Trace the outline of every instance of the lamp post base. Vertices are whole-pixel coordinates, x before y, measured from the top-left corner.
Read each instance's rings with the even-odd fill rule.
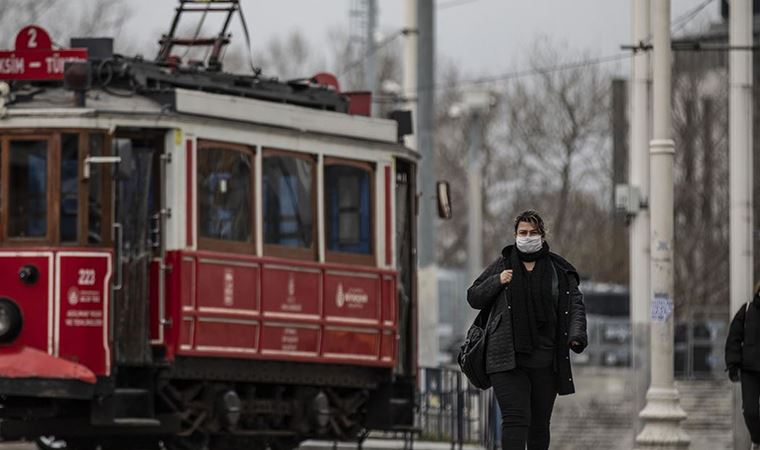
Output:
[[[681,428],[680,423],[686,419],[686,413],[680,406],[678,389],[672,388],[650,388],[647,394],[647,402],[646,406],[639,415],[644,424],[642,431],[636,438],[636,449],[657,450],[666,450],[687,449],[691,442],[685,431]]]

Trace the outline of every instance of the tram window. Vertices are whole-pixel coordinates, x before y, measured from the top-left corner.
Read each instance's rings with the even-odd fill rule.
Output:
[[[60,236],[61,242],[68,243],[77,241],[78,229],[78,210],[79,206],[78,191],[79,140],[79,134],[63,134],[61,137],[60,210]]]
[[[48,156],[47,140],[19,140],[10,142],[9,186],[8,237],[15,238],[45,237],[47,233],[47,178]]]
[[[370,168],[357,165],[335,163],[325,166],[325,190],[326,246],[329,251],[363,254],[371,254],[372,250],[371,237],[372,205],[372,178]]]
[[[201,237],[222,240],[252,243],[252,155],[240,148],[226,148],[219,145],[207,143],[200,146],[198,154],[198,176],[199,232]]]
[[[306,157],[292,156],[280,153],[266,154],[263,160],[263,183],[264,243],[296,248],[312,248],[314,238],[313,234],[314,228],[313,220],[314,162]]]
[[[91,244],[97,244],[103,242],[102,230],[103,222],[103,172],[106,168],[99,164],[92,164],[90,167],[91,173],[88,181],[89,185],[88,194],[88,234],[87,241]],[[104,136],[101,134],[92,134],[89,138],[89,155],[94,156],[103,156],[104,142]]]

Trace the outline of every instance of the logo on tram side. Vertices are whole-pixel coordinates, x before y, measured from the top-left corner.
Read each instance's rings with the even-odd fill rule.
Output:
[[[226,268],[225,267],[224,272],[223,302],[225,306],[229,307],[233,306],[234,302],[234,273],[232,269]]]
[[[79,292],[77,288],[75,287],[70,287],[67,293],[67,299],[70,305],[75,306],[79,303]]]
[[[343,283],[338,283],[335,300],[336,304],[341,309],[344,305],[351,309],[362,309],[369,301],[369,295],[361,288],[356,287],[354,288],[350,288],[346,291],[344,291]]]

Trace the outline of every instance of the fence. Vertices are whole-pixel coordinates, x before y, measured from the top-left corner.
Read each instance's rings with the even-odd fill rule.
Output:
[[[420,372],[420,389],[418,427],[421,431],[420,439],[433,441],[450,442],[452,450],[462,448],[464,444],[476,444],[490,450],[496,448],[495,442],[500,422],[495,400],[491,390],[483,391],[471,386],[464,375],[456,368],[422,368]]]
[[[674,339],[674,365],[675,375],[680,378],[719,378],[724,376],[724,348],[728,327],[728,317],[719,319],[717,315],[707,316],[701,311],[699,315],[688,315],[685,319],[676,321]],[[631,361],[631,332],[628,318],[611,317],[588,315],[589,346],[582,355],[573,355],[573,364],[603,367],[622,367],[629,366]]]

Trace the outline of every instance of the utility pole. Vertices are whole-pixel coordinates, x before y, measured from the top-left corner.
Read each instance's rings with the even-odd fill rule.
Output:
[[[650,380],[649,347],[650,252],[650,214],[648,208],[641,208],[632,218],[630,226],[630,308],[632,343],[632,364],[635,392],[635,410],[640,411],[645,406],[645,394]],[[631,101],[632,110],[631,115],[629,158],[629,184],[638,188],[641,199],[648,203],[649,195],[649,143],[651,136],[651,51],[639,51],[634,57],[632,66]],[[651,38],[651,0],[632,0],[633,11],[633,44],[647,43]],[[641,430],[641,424],[637,423],[635,435]]]
[[[377,84],[377,54],[376,41],[377,19],[377,0],[366,0],[366,13],[367,15],[365,43],[365,81],[366,89],[372,93],[373,98],[378,93]],[[373,101],[371,108],[373,117],[376,113],[376,105]]]
[[[651,199],[651,232],[650,236],[651,262],[651,297],[650,319],[651,381],[646,397],[647,402],[639,417],[645,424],[636,439],[636,449],[679,449],[688,448],[690,440],[679,424],[687,417],[679,403],[679,394],[674,384],[673,342],[674,338],[674,306],[673,248],[674,240],[673,169],[675,146],[671,136],[671,73],[670,0],[660,0],[653,2],[653,20],[654,51],[653,60],[653,138],[650,145]]]
[[[405,0],[405,25],[402,33],[404,37],[403,72],[403,96],[406,110],[410,111],[412,115],[413,133],[408,135],[404,136],[404,143],[406,147],[417,150],[417,104],[418,98],[417,94],[418,80],[417,70],[418,58],[418,41],[419,31],[418,27],[417,0]]]
[[[419,199],[418,230],[418,259],[419,343],[419,364],[426,366],[437,366],[438,362],[439,346],[437,334],[438,318],[438,288],[437,265],[435,249],[436,239],[436,223],[435,219],[436,201],[436,160],[434,136],[434,51],[434,0],[417,0],[418,57],[416,62],[418,79],[416,88],[417,96],[417,147],[421,156],[417,174],[417,184]]]
[[[730,318],[746,302],[752,297],[753,255],[752,227],[753,221],[753,201],[752,197],[753,179],[752,171],[753,165],[752,157],[753,109],[752,99],[753,71],[751,50],[739,50],[738,47],[750,48],[752,44],[753,32],[752,27],[753,21],[752,0],[732,0],[729,5],[729,46],[736,49],[729,51],[729,73],[730,83],[729,106],[729,170],[730,206]],[[734,449],[749,448],[749,438],[745,429],[741,406],[741,394],[739,384],[734,389]]]
[[[468,222],[467,241],[468,272],[470,281],[475,280],[483,269],[482,256],[483,252],[482,233],[482,209],[483,205],[482,192],[482,163],[481,152],[482,116],[483,112],[477,109],[473,109],[470,115],[469,128],[469,143],[467,176],[468,186],[468,203],[467,208],[469,218]]]
[[[469,141],[467,179],[468,183],[468,229],[467,241],[468,273],[470,282],[478,277],[483,269],[483,244],[482,239],[483,227],[482,168],[483,160],[482,155],[483,147],[482,140],[484,132],[484,117],[492,105],[492,97],[490,93],[485,91],[470,91],[463,94],[463,102],[453,109],[465,112],[467,119],[466,123],[469,129],[468,141]]]

